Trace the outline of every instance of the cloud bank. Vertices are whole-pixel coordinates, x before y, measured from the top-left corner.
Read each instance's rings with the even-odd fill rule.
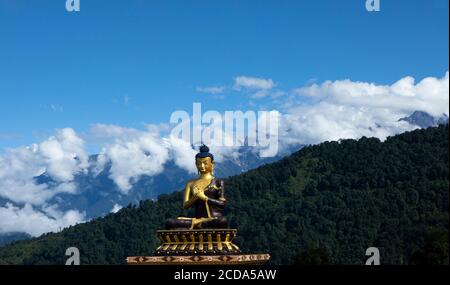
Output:
[[[32,205],[41,205],[58,193],[65,192],[71,193],[75,191],[76,187],[73,183],[74,175],[79,172],[86,172],[88,165],[88,156],[84,148],[84,141],[78,137],[73,129],[68,128],[66,129],[58,130],[56,135],[38,144],[6,150],[6,154],[0,157],[0,196],[19,203],[28,203]],[[46,173],[51,178],[53,187],[49,188],[47,184],[37,184],[34,178]]]
[[[56,232],[66,227],[80,223],[84,221],[84,214],[74,210],[71,210],[64,213],[56,211],[51,211],[43,212],[36,210],[29,204],[25,204],[22,208],[15,206],[8,202],[4,207],[0,207],[0,234],[12,232],[24,232],[29,234],[32,236],[38,236],[47,232]]]
[[[289,142],[293,140],[303,144],[313,144],[328,140],[337,140],[342,138],[377,137],[383,140],[389,136],[413,129],[418,127],[403,121],[399,121],[400,118],[411,115],[414,111],[423,111],[435,116],[449,115],[449,72],[442,78],[427,77],[416,84],[412,77],[405,77],[390,85],[378,85],[374,83],[360,82],[354,82],[349,80],[337,81],[327,81],[323,83],[295,89],[292,95],[285,101],[281,107],[284,111],[283,121],[284,131],[281,142]]]
[[[73,129],[68,128],[57,131],[56,135],[38,144],[6,150],[6,154],[0,157],[0,197],[24,206],[20,208],[14,206],[10,203],[0,207],[0,233],[11,231],[21,231],[36,235],[83,221],[83,215],[76,211],[69,211],[65,213],[57,212],[56,208],[49,207],[47,203],[51,198],[60,193],[76,193],[77,187],[73,181],[76,173],[87,171],[88,163],[88,156],[84,148],[84,141],[78,137]],[[38,183],[35,178],[44,174],[51,179],[46,183]],[[24,221],[29,217],[29,222]]]

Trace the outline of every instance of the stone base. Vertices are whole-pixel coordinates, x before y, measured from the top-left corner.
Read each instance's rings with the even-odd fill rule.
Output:
[[[270,254],[236,254],[234,255],[194,255],[172,256],[144,256],[128,257],[126,262],[130,265],[241,265],[262,265],[270,259]]]
[[[195,229],[193,230],[163,230],[157,231],[157,235],[161,242],[161,245],[156,250],[154,255],[159,256],[191,256],[203,255],[222,256],[240,254],[240,250],[233,242],[237,232],[237,229]]]

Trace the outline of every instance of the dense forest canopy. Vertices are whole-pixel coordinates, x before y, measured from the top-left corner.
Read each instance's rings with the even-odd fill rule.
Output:
[[[290,156],[226,180],[228,205],[225,211],[232,227],[238,229],[237,243],[245,252],[260,253],[271,253],[273,264],[364,264],[366,259],[365,252],[368,247],[378,247],[382,264],[448,264],[449,179],[448,124],[437,127],[408,132],[389,138],[384,142],[374,138],[349,139],[308,146]],[[0,264],[64,264],[66,259],[65,252],[68,247],[77,247],[80,251],[82,264],[124,264],[127,255],[151,255],[157,246],[156,231],[162,228],[166,219],[186,214],[182,209],[182,192],[161,195],[157,201],[142,201],[139,206],[130,205],[117,213],[66,229],[58,233],[51,233],[29,240],[16,242],[0,249]]]

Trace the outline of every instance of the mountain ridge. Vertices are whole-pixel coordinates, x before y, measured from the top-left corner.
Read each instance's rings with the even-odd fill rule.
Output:
[[[400,118],[399,121],[405,121],[413,125],[416,125],[422,128],[434,127],[443,124],[448,124],[449,120],[448,116],[445,114],[440,115],[442,116],[437,117],[433,116],[426,112],[422,111],[414,111],[412,114],[406,117]]]

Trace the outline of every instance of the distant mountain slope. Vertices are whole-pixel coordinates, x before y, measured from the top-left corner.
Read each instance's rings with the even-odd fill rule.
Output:
[[[391,137],[384,142],[374,138],[362,138],[358,140],[344,140],[306,147],[290,156],[279,161],[226,179],[228,201],[227,214],[231,227],[238,227],[237,244],[247,252],[271,252],[273,264],[292,264],[300,254],[304,255],[318,247],[332,264],[364,264],[366,259],[365,252],[368,247],[377,247],[380,251],[382,264],[410,264],[412,256],[424,256],[429,249],[427,238],[434,230],[448,231],[449,154],[448,125],[423,130],[418,130]],[[0,249],[0,264],[65,264],[65,249],[73,245],[80,249],[82,264],[122,264],[127,255],[150,255],[158,244],[155,232],[163,226],[165,219],[185,214],[181,207],[182,192],[161,195],[157,201],[142,201],[139,206],[129,206],[114,214],[66,229],[59,233],[46,235],[26,241],[19,241]],[[432,263],[448,263],[448,253],[439,253],[443,258]],[[445,239],[438,240],[445,243]]]
[[[22,240],[31,238],[31,236],[25,233],[6,233],[8,234],[4,234],[0,235],[0,246],[3,246],[18,240]]]
[[[449,120],[448,116],[446,114],[442,114],[442,115],[438,117],[434,117],[431,115],[425,112],[421,111],[414,111],[410,116],[399,119],[399,121],[405,121],[413,125],[419,126],[421,128],[426,128],[440,125],[441,124],[447,124]]]

